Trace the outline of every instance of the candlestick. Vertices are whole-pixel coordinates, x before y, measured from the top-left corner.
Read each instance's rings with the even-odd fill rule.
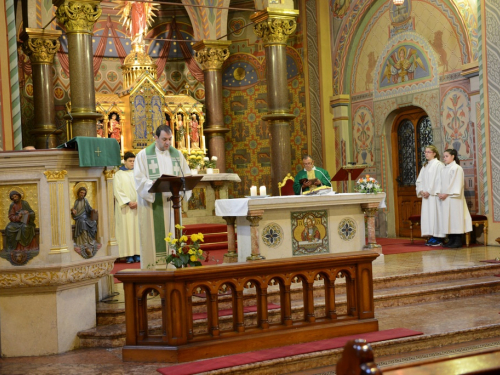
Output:
[[[250,191],[250,195],[253,196],[257,196],[257,187],[255,186],[251,186]]]
[[[191,136],[187,135],[187,142],[188,154],[190,154],[190,137]]]
[[[266,187],[264,186],[260,186],[259,193],[260,196],[264,196],[268,195],[266,193]]]

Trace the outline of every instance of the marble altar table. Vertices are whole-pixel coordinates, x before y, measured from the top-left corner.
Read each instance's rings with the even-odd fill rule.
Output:
[[[346,194],[332,194],[317,196],[291,196],[256,198],[218,199],[215,203],[216,216],[224,217],[229,225],[227,218],[236,217],[238,244],[238,262],[244,262],[248,260],[271,259],[326,253],[346,252],[379,247],[375,240],[374,214],[385,197],[385,193],[373,194],[350,193]],[[368,245],[365,236],[365,213],[367,218],[368,238]]]

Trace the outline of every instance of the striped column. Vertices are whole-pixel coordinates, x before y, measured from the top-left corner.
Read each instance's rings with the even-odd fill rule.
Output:
[[[13,122],[14,150],[22,150],[22,138],[21,121],[19,84],[18,67],[17,42],[16,32],[14,0],[6,0],[6,14],[8,33],[9,61],[10,77]]]

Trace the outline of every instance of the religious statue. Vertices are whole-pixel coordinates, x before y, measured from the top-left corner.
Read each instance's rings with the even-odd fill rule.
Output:
[[[97,120],[96,126],[97,130],[97,137],[99,138],[103,138],[104,136],[103,124],[101,120]]]
[[[182,114],[178,113],[175,118],[176,123],[175,128],[176,129],[175,136],[176,143],[177,149],[182,149],[186,147],[185,144],[185,138],[186,130],[184,125],[183,116]]]
[[[119,144],[121,143],[121,126],[119,121],[119,117],[117,120],[117,115],[116,113],[112,113],[109,122],[108,126],[109,138],[113,138],[116,139]]]
[[[132,45],[136,44],[139,45],[144,46],[144,39],[148,31],[148,27],[151,23],[154,13],[153,13],[156,9],[154,4],[149,3],[150,0],[140,1],[120,1],[114,1],[119,4],[118,8],[121,8],[118,14],[122,13],[120,20],[129,32],[132,41]]]
[[[190,125],[190,134],[191,148],[199,148],[199,134],[200,130],[199,127],[199,123],[197,119],[197,115],[194,113],[190,116],[192,117]]]
[[[97,228],[97,211],[92,208],[86,198],[87,193],[87,189],[82,186],[77,190],[77,198],[71,211],[71,215],[75,221],[74,237],[75,241],[75,250],[86,259],[92,258],[101,246],[102,245],[96,242]]]
[[[386,77],[388,82],[396,83],[407,82],[413,80],[417,67],[421,67],[425,72],[425,67],[416,50],[409,48],[407,52],[406,46],[401,46],[398,51],[388,58],[386,67],[383,75]]]
[[[9,222],[5,228],[6,244],[6,248],[0,254],[1,257],[6,259],[14,265],[22,265],[39,253],[38,243],[35,234],[35,213],[31,208],[28,202],[22,199],[22,194],[14,190],[10,192],[9,197],[12,202],[10,205],[8,213]]]

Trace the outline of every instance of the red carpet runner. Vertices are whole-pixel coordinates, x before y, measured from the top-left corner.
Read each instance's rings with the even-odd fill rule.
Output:
[[[343,347],[347,341],[359,338],[364,339],[370,343],[395,339],[405,337],[420,335],[424,333],[404,328],[397,328],[388,330],[348,336],[341,337],[313,342],[293,345],[270,349],[239,354],[204,360],[161,368],[156,371],[165,375],[184,375],[195,374],[215,370],[259,362],[291,356],[339,348]]]

